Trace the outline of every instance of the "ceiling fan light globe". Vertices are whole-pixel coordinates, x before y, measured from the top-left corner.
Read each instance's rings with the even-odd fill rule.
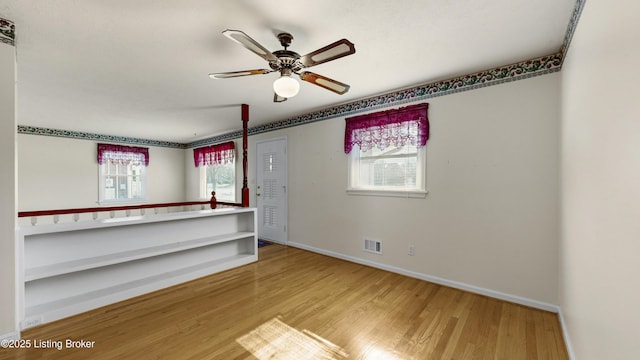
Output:
[[[273,86],[275,92],[278,96],[286,98],[290,98],[295,96],[298,94],[300,86],[299,82],[289,76],[282,76],[274,81]]]

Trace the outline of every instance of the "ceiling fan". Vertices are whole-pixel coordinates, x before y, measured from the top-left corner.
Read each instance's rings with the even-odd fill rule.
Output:
[[[261,69],[216,73],[209,74],[210,78],[220,79],[252,75],[266,74],[278,71],[282,75],[274,83],[274,102],[282,102],[296,95],[299,90],[299,83],[290,76],[295,73],[302,80],[314,84],[338,94],[344,94],[349,90],[350,86],[346,84],[312,72],[302,70],[306,68],[337,59],[355,53],[355,45],[346,39],[342,39],[302,56],[295,52],[287,49],[293,39],[292,35],[284,32],[276,35],[284,49],[271,52],[240,30],[224,30],[223,34],[269,62],[270,69]]]

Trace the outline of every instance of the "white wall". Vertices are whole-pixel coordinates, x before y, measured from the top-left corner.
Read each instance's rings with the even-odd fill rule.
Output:
[[[98,182],[97,143],[94,141],[25,134],[18,134],[18,182],[18,206],[20,211],[42,210],[98,206]],[[185,192],[184,161],[184,149],[178,149],[159,147],[149,147],[150,162],[147,171],[147,189],[148,203],[177,202],[184,201]]]
[[[638,86],[640,79],[637,67],[640,62],[640,3],[616,0],[612,1],[587,1],[563,67],[562,76],[562,230],[560,254],[560,302],[576,359],[640,359],[640,291],[638,287],[640,243],[640,109],[638,105]]]
[[[251,191],[251,205],[255,204],[255,144],[257,140],[288,136],[289,184],[289,241],[322,250],[398,268],[552,304],[557,304],[558,239],[559,113],[559,75],[558,73],[431,99],[429,113],[431,136],[427,146],[427,185],[429,192],[425,200],[347,195],[347,156],[343,153],[344,119],[338,118],[249,137],[249,180]],[[366,236],[384,241],[382,256],[362,252],[362,240]],[[415,256],[406,255],[410,244],[415,245]]]
[[[15,130],[16,126],[15,113],[15,85],[16,81],[15,72],[16,66],[15,47],[0,42],[0,166],[2,170],[0,174],[0,302],[0,338],[7,334],[16,331],[15,324],[15,268],[15,241],[16,191]]]

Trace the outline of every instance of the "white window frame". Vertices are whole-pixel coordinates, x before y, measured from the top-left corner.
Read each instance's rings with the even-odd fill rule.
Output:
[[[107,165],[108,159],[103,162],[105,163],[98,165],[99,192],[98,203],[101,204],[138,204],[143,203],[147,201],[147,184],[146,167],[143,163],[139,167],[141,170],[139,175],[135,175],[142,177],[142,196],[137,198],[115,199],[105,199],[106,182],[107,174],[105,174]],[[134,166],[131,163],[126,166]]]
[[[417,150],[416,171],[416,184],[415,188],[407,188],[376,186],[367,186],[359,183],[360,175],[360,163],[361,151],[359,146],[354,146],[351,151],[348,157],[348,181],[347,194],[352,195],[386,196],[393,197],[416,198],[425,198],[428,192],[426,188],[426,146],[419,147]]]
[[[211,193],[207,189],[206,176],[207,168],[210,166],[222,166],[220,165],[207,165],[203,164],[198,168],[200,168],[199,177],[200,198],[203,199],[207,199],[207,200],[211,198]],[[237,168],[234,157],[233,161],[234,175],[233,177],[234,181],[233,187],[234,189],[234,199],[222,198],[216,191],[216,198],[218,201],[229,202],[234,202],[235,204],[238,195],[237,182],[238,182],[237,175]]]

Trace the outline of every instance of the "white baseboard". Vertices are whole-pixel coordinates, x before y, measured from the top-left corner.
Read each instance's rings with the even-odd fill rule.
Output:
[[[16,331],[9,333],[0,335],[0,341],[7,340],[19,340],[20,338],[20,332]]]
[[[329,256],[352,262],[377,268],[407,276],[458,289],[514,303],[551,312],[555,313],[559,313],[560,309],[558,305],[551,304],[518,296],[504,293],[459,282],[449,280],[396,267],[342,254],[335,252],[313,247],[308,245],[289,241],[287,245],[294,247]]]
[[[568,329],[562,310],[558,311],[558,315],[563,335],[563,338],[568,355],[570,360],[576,360],[576,357],[572,347],[568,331]]]

